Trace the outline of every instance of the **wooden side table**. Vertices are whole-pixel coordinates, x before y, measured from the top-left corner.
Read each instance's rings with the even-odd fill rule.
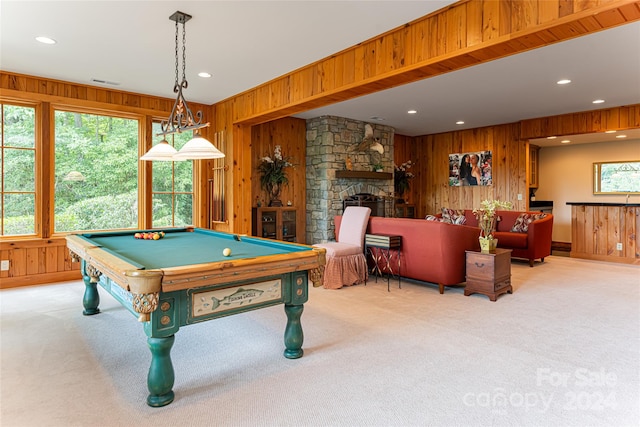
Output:
[[[390,291],[390,277],[398,276],[399,288],[401,288],[400,268],[401,246],[402,236],[398,235],[376,234],[365,234],[365,255],[370,255],[373,261],[373,266],[370,273],[375,274],[376,278],[383,275],[383,270],[387,271],[387,279],[388,291]],[[394,272],[394,263],[391,261],[395,253],[397,260],[397,270]],[[380,262],[383,266],[381,270]]]
[[[464,294],[466,296],[476,293],[487,295],[491,301],[496,301],[497,296],[507,293],[512,293],[512,288],[510,279],[511,275],[511,249],[505,249],[497,248],[494,253],[483,253],[476,251],[466,250],[466,283]]]

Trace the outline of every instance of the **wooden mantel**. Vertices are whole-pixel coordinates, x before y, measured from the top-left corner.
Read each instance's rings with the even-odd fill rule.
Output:
[[[362,171],[357,171],[339,170],[336,173],[336,178],[357,179],[372,179],[389,180],[393,179],[393,174],[389,172]]]

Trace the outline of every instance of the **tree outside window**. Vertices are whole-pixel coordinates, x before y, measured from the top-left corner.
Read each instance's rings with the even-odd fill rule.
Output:
[[[138,154],[139,124],[138,120],[126,118],[57,110],[55,114],[55,171],[54,182],[55,232],[138,228]]]
[[[0,104],[1,115],[0,132],[0,158],[2,181],[0,189],[0,202],[1,220],[0,235],[32,235],[36,233],[35,206],[36,200],[35,191],[36,161],[35,126],[35,108],[30,107],[4,104]]]

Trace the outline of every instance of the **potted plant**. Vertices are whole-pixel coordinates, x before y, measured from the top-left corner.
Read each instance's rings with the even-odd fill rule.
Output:
[[[261,187],[266,190],[270,200],[269,206],[283,206],[280,198],[280,194],[283,185],[288,185],[288,179],[285,169],[294,165],[289,161],[291,157],[283,157],[280,145],[276,145],[274,151],[273,155],[266,155],[259,160],[258,170],[261,176],[260,179]]]
[[[485,253],[494,252],[497,245],[497,240],[494,236],[497,222],[499,219],[496,213],[497,209],[511,210],[513,203],[499,200],[485,200],[481,202],[481,208],[472,210],[478,221],[478,224],[481,230],[479,240],[481,248],[481,252]]]
[[[404,202],[403,196],[405,192],[409,190],[410,186],[410,180],[414,178],[414,174],[408,171],[412,166],[411,160],[409,160],[401,164],[400,166],[394,165],[394,190],[399,202],[400,203]]]
[[[372,167],[373,171],[378,172],[382,172],[384,171],[384,167],[383,165],[379,163],[374,163]]]

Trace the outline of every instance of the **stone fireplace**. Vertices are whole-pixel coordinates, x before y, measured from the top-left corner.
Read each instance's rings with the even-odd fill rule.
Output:
[[[385,210],[390,213],[393,194],[393,148],[394,128],[369,122],[374,132],[374,139],[385,149],[382,154],[369,148],[364,138],[365,132],[365,122],[334,116],[321,116],[306,121],[306,192],[306,217],[307,231],[306,240],[308,244],[327,242],[334,239],[334,229],[333,216],[342,214],[345,199],[352,198],[357,194],[366,193],[385,200]],[[373,172],[373,163],[380,163],[383,167],[383,172]],[[348,158],[353,170],[347,171]]]

